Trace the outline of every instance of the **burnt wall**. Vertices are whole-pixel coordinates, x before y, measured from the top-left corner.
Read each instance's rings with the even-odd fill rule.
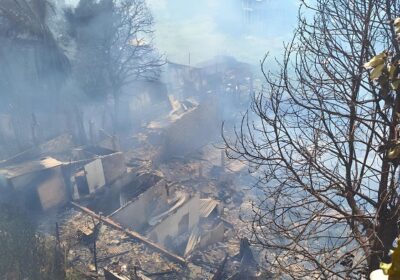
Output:
[[[214,98],[211,97],[199,105],[192,111],[187,113],[179,119],[166,128],[164,142],[162,146],[159,158],[160,161],[166,161],[174,157],[179,157],[186,156],[219,137],[220,133],[221,121],[217,103]]]

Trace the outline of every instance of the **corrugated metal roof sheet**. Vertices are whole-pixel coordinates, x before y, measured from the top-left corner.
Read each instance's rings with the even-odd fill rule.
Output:
[[[205,199],[200,199],[200,217],[208,217],[214,209],[218,206],[218,202],[216,200],[209,198]]]
[[[196,227],[194,227],[189,237],[187,245],[185,249],[184,256],[186,256],[191,253],[200,242],[201,237],[200,234],[199,229]]]

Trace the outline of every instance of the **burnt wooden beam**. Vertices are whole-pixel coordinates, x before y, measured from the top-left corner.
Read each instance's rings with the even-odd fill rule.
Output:
[[[182,265],[186,266],[187,262],[184,258],[173,253],[160,246],[149,239],[134,231],[123,227],[119,224],[113,220],[108,217],[101,216],[97,214],[91,210],[74,202],[71,202],[71,205],[83,212],[95,218],[100,220],[107,225],[112,227],[123,232],[133,239],[143,243],[149,247],[162,254],[169,258],[169,259]]]

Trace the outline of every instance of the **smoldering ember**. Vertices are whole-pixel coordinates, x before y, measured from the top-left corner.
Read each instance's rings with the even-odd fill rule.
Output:
[[[281,279],[400,279],[400,191],[399,187],[400,137],[400,1],[291,0],[0,0],[0,253],[0,280],[157,279],[208,279],[212,280]]]

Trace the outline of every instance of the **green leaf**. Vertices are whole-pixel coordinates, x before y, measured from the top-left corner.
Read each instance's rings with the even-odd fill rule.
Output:
[[[400,147],[396,146],[391,148],[388,151],[388,157],[390,160],[394,160],[400,157]]]
[[[391,263],[382,263],[381,261],[380,265],[380,269],[382,269],[385,275],[389,275],[389,272],[392,265]]]
[[[391,254],[392,263],[380,263],[380,267],[383,271],[385,275],[389,275],[389,280],[396,280],[400,279],[400,240],[398,241],[397,242],[397,246],[393,251],[392,256]]]
[[[374,68],[385,63],[386,55],[387,57],[386,52],[383,52],[375,56],[369,61],[363,65],[366,69],[369,69]]]
[[[397,90],[399,88],[400,84],[400,80],[398,79],[395,80],[391,82],[391,86],[393,90]]]
[[[387,70],[389,74],[389,78],[392,79],[393,79],[396,68],[395,64],[394,66],[393,63],[389,63],[387,66]]]
[[[385,65],[384,64],[380,64],[376,66],[371,73],[370,76],[371,79],[374,80],[380,77],[383,71]]]

